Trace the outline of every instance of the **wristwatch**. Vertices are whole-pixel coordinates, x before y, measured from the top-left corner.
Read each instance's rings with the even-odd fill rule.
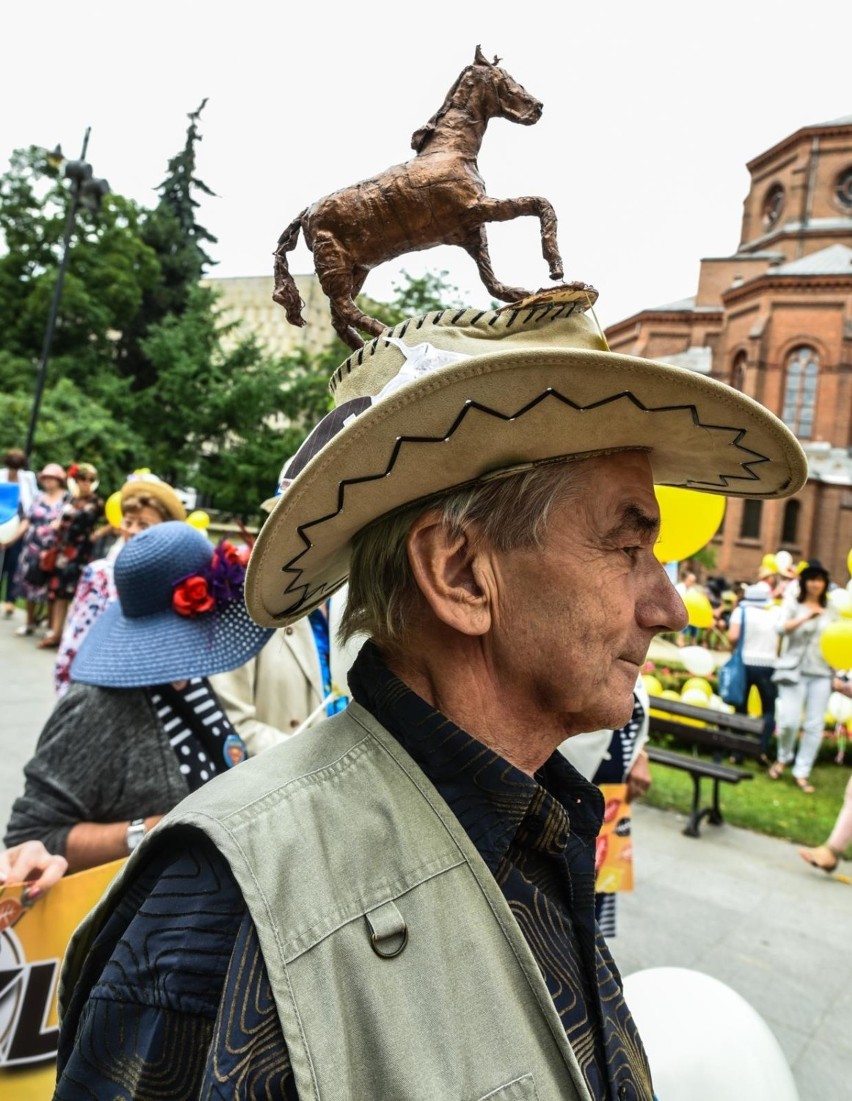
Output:
[[[146,833],[145,820],[141,818],[130,821],[128,826],[126,836],[126,844],[128,853],[132,852],[141,842]]]

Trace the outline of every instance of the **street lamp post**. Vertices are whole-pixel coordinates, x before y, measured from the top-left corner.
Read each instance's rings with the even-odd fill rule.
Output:
[[[88,127],[85,132],[80,160],[65,162],[64,177],[72,180],[72,186],[62,245],[62,253],[52,296],[37,373],[36,386],[31,414],[24,450],[28,461],[32,450],[42,397],[46,381],[48,363],[70,251],[70,243],[77,213],[81,202],[93,209],[97,209],[103,196],[109,192],[109,186],[106,180],[94,178],[92,167],[85,161],[90,132]]]

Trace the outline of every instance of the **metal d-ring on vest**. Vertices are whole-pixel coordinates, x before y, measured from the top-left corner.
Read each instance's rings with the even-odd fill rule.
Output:
[[[397,907],[393,901],[388,901],[365,915],[366,919],[371,931],[370,942],[373,951],[383,959],[391,959],[401,954],[408,942],[408,931],[406,923]],[[395,938],[401,938],[395,947],[387,949],[380,946],[385,942],[393,942]]]

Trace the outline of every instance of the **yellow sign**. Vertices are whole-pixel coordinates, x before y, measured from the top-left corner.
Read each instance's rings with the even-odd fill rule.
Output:
[[[633,890],[633,856],[631,832],[630,806],[627,800],[627,784],[604,784],[599,786],[605,800],[604,822],[596,841],[596,858],[595,862],[596,878],[595,889],[599,894]]]
[[[0,1097],[14,1097],[16,1101],[47,1101],[53,1094],[55,1083],[55,1061],[58,1038],[57,996],[59,972],[64,954],[72,933],[98,901],[124,862],[120,860],[64,878],[43,897],[28,907],[23,898],[24,886],[11,885],[0,893]]]

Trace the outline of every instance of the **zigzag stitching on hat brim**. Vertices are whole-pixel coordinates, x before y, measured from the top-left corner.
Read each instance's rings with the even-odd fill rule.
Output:
[[[631,392],[626,390],[586,405],[580,405],[550,387],[513,414],[505,414],[471,399],[466,402],[448,431],[440,436],[401,436],[397,440],[386,468],[378,473],[341,481],[338,488],[337,508],[326,515],[297,526],[298,535],[305,545],[301,551],[281,567],[281,572],[295,574],[281,595],[294,595],[299,587],[299,579],[304,571],[296,565],[299,561],[314,545],[306,533],[308,529],[321,525],[339,515],[343,508],[345,494],[348,487],[382,479],[392,472],[405,444],[443,443],[452,437],[472,410],[482,413],[504,422],[517,420],[551,396],[577,412],[591,411],[624,399],[628,400],[642,412],[655,413],[688,412],[695,427],[732,433],[732,445],[753,458],[741,464],[745,473],[736,476],[720,475],[718,484],[691,482],[691,486],[706,489],[726,489],[732,482],[743,480],[757,481],[760,477],[750,468],[770,461],[769,457],[740,445],[747,429],[726,425],[706,424],[701,421],[695,404],[648,407]],[[302,598],[285,611],[273,614],[273,618],[283,618],[308,601],[313,593],[327,589],[325,583],[312,590],[309,585],[302,585]],[[472,479],[459,485],[475,483],[478,479]]]

